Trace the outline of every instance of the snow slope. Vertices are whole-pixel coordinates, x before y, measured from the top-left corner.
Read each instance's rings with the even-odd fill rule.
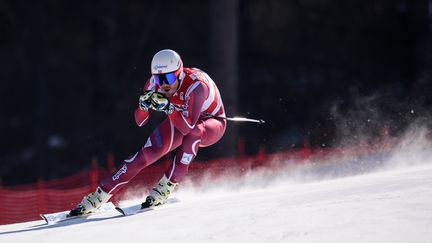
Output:
[[[221,190],[202,193],[193,197],[194,192],[180,191],[175,195],[183,201],[156,210],[129,217],[116,217],[114,212],[111,218],[102,218],[107,216],[98,216],[86,221],[81,219],[50,226],[46,226],[40,221],[0,226],[0,242],[7,242],[169,242],[173,240],[177,242],[363,242],[432,242],[432,165],[424,165],[403,169],[317,182],[305,183],[280,182],[264,189]]]
[[[317,169],[300,171],[296,173],[252,173],[237,181],[232,178],[228,181],[208,184],[213,187],[193,188],[185,185],[174,194],[181,202],[167,205],[159,209],[128,217],[120,217],[115,213],[95,216],[87,220],[77,219],[49,226],[40,221],[0,226],[0,242],[57,242],[224,242],[344,242],[404,242],[432,242],[432,158],[429,143],[417,145],[402,143],[379,167],[356,174],[349,173],[344,176],[337,173],[337,177],[322,175],[323,171],[329,175],[335,175],[334,171],[329,172],[328,165],[322,170]],[[343,167],[345,172],[349,163],[332,164],[333,169]],[[132,204],[132,200],[123,204]],[[416,136],[413,141],[419,141]]]

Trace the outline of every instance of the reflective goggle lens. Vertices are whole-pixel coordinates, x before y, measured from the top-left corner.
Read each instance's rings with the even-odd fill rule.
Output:
[[[164,83],[170,85],[172,85],[176,80],[176,76],[174,72],[170,72],[172,73],[160,74],[155,74],[154,77],[157,84],[162,85]]]

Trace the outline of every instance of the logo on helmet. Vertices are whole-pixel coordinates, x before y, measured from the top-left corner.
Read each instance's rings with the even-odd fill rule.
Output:
[[[167,68],[167,65],[156,65],[152,68],[154,69],[157,70],[155,69]]]

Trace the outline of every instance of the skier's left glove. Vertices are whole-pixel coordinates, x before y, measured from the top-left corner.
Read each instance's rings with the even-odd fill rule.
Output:
[[[154,92],[151,98],[152,105],[152,109],[154,109],[154,110],[166,113],[167,115],[172,113],[174,110],[174,106],[164,94],[158,92]]]

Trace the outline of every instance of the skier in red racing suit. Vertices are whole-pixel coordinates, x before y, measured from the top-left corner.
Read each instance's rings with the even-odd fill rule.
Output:
[[[135,111],[135,121],[140,128],[147,123],[152,112],[158,111],[167,114],[167,118],[153,131],[142,148],[123,162],[111,176],[102,180],[96,191],[84,197],[82,201],[71,211],[71,215],[87,214],[93,212],[103,203],[108,201],[111,196],[138,174],[142,170],[173,150],[177,149],[173,161],[158,183],[153,187],[142,206],[147,207],[157,206],[164,203],[177,185],[186,175],[190,164],[196,156],[200,147],[210,146],[220,140],[226,130],[226,120],[218,117],[225,117],[224,107],[218,89],[212,79],[203,71],[193,68],[184,68],[180,56],[173,50],[165,49],[156,53],[152,60],[151,69],[153,74],[144,86],[144,93],[139,100],[139,106]]]

